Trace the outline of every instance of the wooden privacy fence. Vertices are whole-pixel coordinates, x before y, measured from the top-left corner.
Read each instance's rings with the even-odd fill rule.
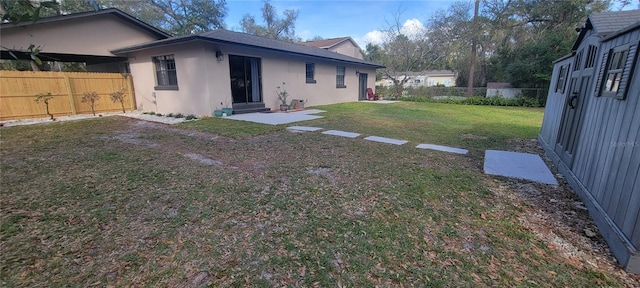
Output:
[[[35,103],[36,95],[50,92],[54,97],[49,101],[49,111],[55,116],[66,116],[78,114],[91,114],[91,106],[89,102],[83,104],[82,99],[85,92],[96,92],[100,97],[94,106],[97,113],[122,111],[121,103],[111,101],[110,94],[119,91],[125,92],[124,105],[126,110],[135,110],[135,101],[133,95],[133,84],[131,76],[118,73],[68,72],[30,71],[0,71],[0,120],[5,120],[35,118],[43,118],[47,116],[44,103]]]

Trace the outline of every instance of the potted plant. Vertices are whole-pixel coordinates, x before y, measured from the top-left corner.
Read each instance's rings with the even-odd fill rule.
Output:
[[[222,101],[221,103],[222,109],[222,113],[225,114],[227,115],[225,116],[231,116],[233,113],[233,108],[231,107],[227,107],[229,106],[228,103],[226,103],[223,105]]]
[[[215,109],[213,115],[216,117],[222,117],[224,112],[223,111],[222,109]],[[221,104],[222,106],[222,101]]]
[[[280,106],[280,111],[287,111],[289,107],[289,105],[287,103],[287,99],[289,95],[285,87],[285,81],[284,83],[283,81],[282,86],[277,86],[276,93],[281,103]]]

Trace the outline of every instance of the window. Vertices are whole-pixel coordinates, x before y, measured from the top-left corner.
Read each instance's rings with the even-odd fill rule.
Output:
[[[315,66],[315,65],[316,64],[307,62],[306,65],[306,83],[316,83],[316,81],[314,80]]]
[[[153,61],[155,65],[157,86],[156,85],[155,89],[160,90],[177,90],[178,88],[176,69],[175,61],[172,55],[167,55],[163,56],[159,56],[153,57]]]
[[[555,92],[558,93],[564,93],[565,89],[567,76],[568,76],[569,64],[565,65],[562,65],[559,70],[555,88]]]
[[[343,66],[337,66],[336,69],[336,88],[346,88],[345,83],[345,67]]]
[[[597,51],[597,47],[593,45],[589,45],[587,56],[585,63],[585,69],[588,68],[593,68],[595,64],[595,62]]]
[[[582,49],[579,53],[577,53],[574,59],[574,71],[576,71],[580,70],[580,65],[582,61],[583,51]]]
[[[609,52],[604,55],[598,79],[601,87],[597,87],[600,96],[611,97],[622,100],[626,97],[626,90],[628,82],[631,78],[631,67],[634,60],[637,47],[637,45],[625,45],[610,50]]]

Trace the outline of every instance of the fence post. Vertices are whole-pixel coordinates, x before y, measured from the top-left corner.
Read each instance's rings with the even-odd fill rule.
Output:
[[[72,91],[69,78],[67,74],[63,72],[64,79],[66,88],[67,89],[67,93],[69,97],[69,102],[71,106],[72,115],[76,115],[77,114],[76,112],[75,103],[73,95],[73,91]]]
[[[133,111],[135,108],[135,100],[132,87],[133,87],[132,77],[129,73],[126,77],[127,81],[127,91],[130,97],[130,109]]]

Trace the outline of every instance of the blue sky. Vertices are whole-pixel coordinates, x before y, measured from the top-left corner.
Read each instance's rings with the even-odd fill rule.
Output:
[[[272,0],[272,4],[277,10],[280,16],[285,9],[295,9],[300,12],[296,24],[296,34],[304,40],[317,36],[328,38],[351,36],[364,50],[365,40],[375,38],[375,33],[370,32],[383,29],[386,25],[387,20],[392,21],[396,13],[400,12],[401,24],[411,19],[410,24],[419,25],[416,20],[424,24],[434,12],[448,8],[451,3],[456,2],[449,0],[404,1],[378,1],[374,0],[346,1],[320,1],[314,0],[280,1]],[[228,13],[225,22],[228,29],[239,30],[240,21],[245,14],[255,15],[257,21],[261,21],[261,8],[263,4],[261,0],[227,0]],[[369,37],[364,37],[369,33]]]

